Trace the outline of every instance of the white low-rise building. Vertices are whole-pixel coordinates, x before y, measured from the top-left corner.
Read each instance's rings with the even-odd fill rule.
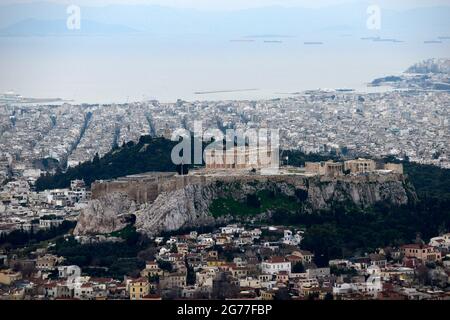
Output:
[[[286,260],[285,258],[281,257],[272,257],[272,258],[268,260],[261,263],[261,267],[262,273],[269,274],[276,274],[280,272],[281,271],[285,271],[289,273],[290,275],[291,269],[291,262],[287,261]]]
[[[381,276],[374,274],[376,275],[370,275],[365,282],[349,283],[336,284],[333,288],[333,294],[338,295],[353,293],[359,293],[371,295],[375,296],[383,290],[383,282]]]
[[[59,266],[58,268],[58,272],[59,278],[76,278],[81,276],[81,269],[79,266],[75,265],[72,265],[68,266]]]
[[[438,237],[434,237],[430,239],[429,245],[434,247],[441,248],[450,248],[450,233],[448,233]]]

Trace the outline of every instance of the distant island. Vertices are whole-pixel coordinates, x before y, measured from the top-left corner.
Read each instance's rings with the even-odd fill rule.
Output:
[[[231,39],[230,42],[255,42],[255,40],[251,39]]]
[[[388,38],[374,37],[363,37],[360,39],[366,41],[381,42],[386,42],[399,43],[403,43],[404,41],[392,38]]]

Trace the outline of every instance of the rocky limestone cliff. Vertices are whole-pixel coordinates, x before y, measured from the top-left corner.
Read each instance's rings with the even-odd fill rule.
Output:
[[[76,227],[74,231],[74,235],[103,234],[107,234],[124,228],[129,223],[130,219],[129,213],[135,212],[136,208],[134,201],[132,201],[125,195],[117,193],[112,193],[99,199],[94,199],[90,201],[87,208],[83,210],[78,219]]]
[[[76,230],[76,234],[105,233],[114,231],[124,227],[123,214],[134,214],[136,218],[135,226],[139,232],[150,235],[154,235],[162,231],[170,231],[185,227],[193,227],[213,224],[219,220],[226,221],[232,217],[214,218],[209,211],[209,207],[214,200],[220,198],[230,198],[240,201],[245,199],[247,195],[254,194],[262,190],[277,190],[278,194],[294,197],[297,190],[302,190],[307,197],[302,200],[309,212],[329,209],[333,203],[349,202],[362,208],[368,207],[378,202],[382,202],[395,206],[399,206],[417,200],[414,189],[404,176],[399,174],[375,174],[359,176],[345,176],[334,178],[323,177],[285,176],[253,176],[216,178],[205,183],[194,183],[163,191],[151,202],[143,204],[137,209],[133,201],[128,200],[127,193],[106,195],[92,201],[89,207],[80,217]]]
[[[161,231],[167,230],[167,231],[180,229],[181,227],[208,225],[214,223],[214,218],[209,215],[208,207],[212,201],[217,195],[217,189],[211,186],[189,185],[184,188],[171,192],[165,192],[159,195],[157,199],[151,204],[145,206],[136,212],[136,221],[135,225],[138,231],[147,234],[154,234]]]

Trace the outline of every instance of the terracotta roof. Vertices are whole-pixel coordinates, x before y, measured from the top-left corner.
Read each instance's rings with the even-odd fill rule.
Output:
[[[90,278],[90,281],[98,283],[110,283],[115,282],[117,281],[111,278],[102,278],[98,277],[100,278]]]
[[[286,259],[283,257],[273,256],[275,257],[271,257],[267,262],[270,263],[281,263],[286,262]]]
[[[432,246],[421,244],[406,244],[408,245],[404,245],[400,248],[405,249],[426,249],[431,248],[429,249],[433,248]]]
[[[148,281],[148,279],[143,277],[135,279],[132,279],[130,283],[137,283],[144,282],[144,283]]]
[[[313,255],[313,253],[309,251],[305,250],[299,250],[300,253],[305,256],[306,255]]]
[[[287,255],[286,258],[288,261],[297,261],[301,260],[301,257],[294,255]]]

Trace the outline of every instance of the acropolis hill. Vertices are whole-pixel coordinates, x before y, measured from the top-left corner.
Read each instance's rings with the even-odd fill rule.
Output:
[[[204,169],[192,171],[187,175],[179,175],[175,173],[150,173],[130,176],[109,181],[98,181],[92,185],[93,199],[86,210],[81,214],[75,231],[77,235],[114,232],[126,226],[126,217],[131,214],[136,216],[135,225],[138,231],[151,235],[164,231],[176,230],[180,228],[207,225],[233,218],[229,216],[214,216],[210,211],[210,205],[219,199],[231,199],[244,203],[248,195],[257,195],[263,191],[269,191],[297,203],[310,212],[329,209],[333,203],[351,203],[361,208],[370,207],[379,201],[396,207],[417,199],[414,189],[403,174],[392,170],[373,170],[369,172],[330,174],[308,171],[304,168],[283,167],[275,176],[244,170],[210,170]],[[269,214],[278,208],[273,207],[263,214]]]

